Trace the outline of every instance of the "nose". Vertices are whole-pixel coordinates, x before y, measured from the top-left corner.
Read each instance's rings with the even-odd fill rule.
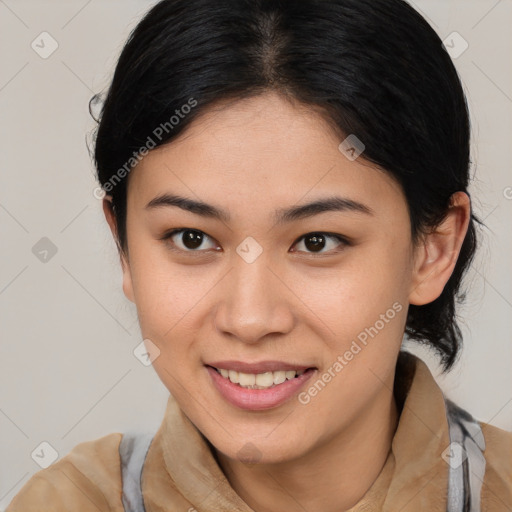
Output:
[[[268,262],[262,255],[254,262],[248,263],[237,255],[233,267],[224,279],[215,312],[215,326],[223,335],[230,335],[242,342],[252,344],[259,342],[266,336],[290,333],[293,328],[295,320],[293,312],[292,298],[293,294],[276,269],[269,266]]]

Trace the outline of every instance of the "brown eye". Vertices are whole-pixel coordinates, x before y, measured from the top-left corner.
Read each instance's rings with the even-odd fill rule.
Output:
[[[212,240],[210,237],[201,231],[190,229],[182,228],[171,231],[161,239],[170,242],[178,250],[186,252],[200,252],[209,249],[215,249],[217,246],[212,242],[210,247],[204,247],[205,241]]]
[[[300,238],[296,245],[304,247],[305,251],[302,249],[299,251],[322,254],[338,248],[341,250],[344,246],[349,245],[348,241],[339,235],[318,232],[316,233],[310,233],[305,235]],[[324,251],[325,247],[328,249]]]
[[[190,230],[182,231],[182,236],[181,240],[184,246],[189,249],[196,249],[202,245],[203,241],[203,234],[199,233],[200,232]]]

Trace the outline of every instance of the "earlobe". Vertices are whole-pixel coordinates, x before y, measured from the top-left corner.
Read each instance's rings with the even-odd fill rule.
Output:
[[[123,265],[123,291],[127,299],[134,303],[135,303],[131,273],[129,265],[125,262],[121,265]]]
[[[117,232],[117,227],[116,218],[113,210],[112,197],[110,196],[106,196],[103,200],[103,209],[106,220],[110,228],[118,249],[123,275],[123,291],[125,295],[131,302],[135,302],[133,291],[133,286],[129,261],[128,261],[119,244]]]
[[[413,276],[409,298],[410,304],[421,305],[431,303],[440,296],[454,269],[468,228],[471,214],[471,207],[470,200],[467,194],[459,191],[452,195],[449,210],[443,221],[429,233],[425,235],[415,249]]]

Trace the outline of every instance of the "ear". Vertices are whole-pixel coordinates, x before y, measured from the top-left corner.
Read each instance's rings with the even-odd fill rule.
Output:
[[[468,227],[471,214],[471,205],[469,197],[466,193],[460,191],[452,194],[448,212],[441,224],[425,235],[415,249],[413,278],[411,284],[409,299],[410,304],[423,305],[430,303],[440,296],[455,267]]]
[[[112,197],[108,195],[104,197],[102,205],[106,220],[109,225],[119,253],[123,274],[123,291],[125,295],[130,301],[134,302],[133,285],[130,266],[128,258],[124,253],[119,244],[116,219],[113,209]]]

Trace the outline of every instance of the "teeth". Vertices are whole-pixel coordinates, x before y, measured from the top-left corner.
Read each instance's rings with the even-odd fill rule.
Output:
[[[277,372],[272,372],[273,374],[273,383],[276,384],[280,384],[286,381],[286,372],[284,371],[275,371]]]
[[[241,372],[237,372],[233,370],[217,369],[217,370],[223,377],[228,379],[233,383],[238,384],[242,387],[250,389],[266,389],[282,383],[286,381],[294,378],[303,374],[306,370],[298,370],[266,372],[259,374],[250,374]]]
[[[273,385],[274,384],[273,379],[273,372],[266,372],[261,374],[257,374],[255,378],[255,384],[262,387],[269,387]]]
[[[240,386],[244,387],[251,386],[255,385],[256,381],[256,375],[252,374],[248,374],[239,372],[238,375],[239,382]]]

